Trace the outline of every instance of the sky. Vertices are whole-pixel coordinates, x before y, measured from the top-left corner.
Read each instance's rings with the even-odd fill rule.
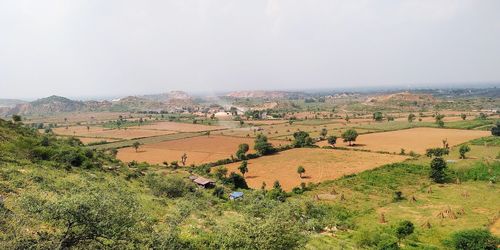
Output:
[[[158,93],[176,90],[191,92],[210,92],[240,90],[333,89],[352,87],[414,86],[465,83],[500,83],[500,1],[496,0],[236,0],[105,0],[0,0],[0,98],[27,98],[48,96],[53,94],[67,96],[114,96],[136,94]]]

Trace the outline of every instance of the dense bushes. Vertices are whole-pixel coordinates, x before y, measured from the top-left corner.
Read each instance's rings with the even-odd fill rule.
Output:
[[[194,190],[195,187],[190,183],[188,183],[180,177],[170,175],[168,176],[162,176],[152,173],[154,174],[148,174],[145,179],[145,182],[149,188],[150,188],[154,195],[159,196],[165,196],[169,198],[175,198],[184,196],[187,193]]]
[[[455,249],[460,250],[493,250],[497,249],[497,245],[500,244],[500,239],[492,235],[488,230],[482,229],[474,229],[470,230],[465,230],[454,233],[451,238],[448,242],[449,245]]]

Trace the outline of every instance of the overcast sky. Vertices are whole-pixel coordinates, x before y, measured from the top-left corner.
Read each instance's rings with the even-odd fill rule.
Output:
[[[291,89],[336,88],[371,86],[416,86],[423,84],[500,82],[500,0],[306,0],[211,0],[142,1],[114,0],[0,0],[0,97],[24,98],[47,96],[53,94],[68,96],[103,96],[165,92],[170,90],[209,91],[256,89]]]

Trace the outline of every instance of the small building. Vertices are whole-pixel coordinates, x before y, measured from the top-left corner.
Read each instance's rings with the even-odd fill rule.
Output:
[[[193,180],[193,182],[197,184],[199,187],[206,188],[210,188],[215,186],[215,181],[202,177],[199,177]]]
[[[232,192],[229,197],[231,201],[232,200],[242,199],[244,194],[242,193],[244,192]]]

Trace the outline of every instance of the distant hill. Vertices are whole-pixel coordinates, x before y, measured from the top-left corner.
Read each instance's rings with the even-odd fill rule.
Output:
[[[13,108],[8,111],[7,115],[15,114],[19,114],[23,115],[32,114],[55,113],[62,112],[72,112],[80,110],[84,108],[85,104],[80,101],[75,101],[64,97],[58,96],[53,95],[48,97],[39,99],[29,103],[18,104]]]
[[[415,105],[413,106],[425,105],[429,105],[434,104],[438,102],[436,98],[435,98],[430,94],[417,93],[405,92],[399,92],[401,93],[396,93],[385,95],[381,95],[368,98],[365,102],[365,104],[384,104],[404,106]]]
[[[192,99],[190,95],[187,93],[183,91],[171,91],[167,93],[157,94],[140,96],[143,98],[150,100],[162,102],[170,101],[175,99],[176,100],[190,100]]]
[[[263,98],[272,99],[287,98],[291,96],[297,96],[298,93],[294,92],[280,91],[235,91],[237,92],[233,92],[226,94],[227,97],[238,98]]]
[[[11,108],[17,106],[15,105],[27,103],[27,101],[20,100],[16,99],[0,99],[0,108],[7,107]]]

